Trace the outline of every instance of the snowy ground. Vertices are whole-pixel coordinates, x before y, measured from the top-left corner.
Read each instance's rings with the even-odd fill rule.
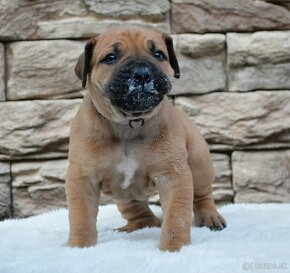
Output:
[[[241,204],[225,206],[219,210],[227,220],[228,227],[220,232],[213,232],[205,228],[192,227],[191,233],[192,243],[177,253],[160,252],[158,248],[160,232],[158,228],[148,228],[128,234],[112,231],[112,229],[122,226],[125,222],[121,217],[114,205],[101,207],[98,218],[98,244],[94,247],[83,249],[73,249],[64,246],[67,240],[68,230],[67,210],[60,210],[21,220],[8,220],[0,223],[0,273],[71,273],[91,273],[95,272],[110,273],[144,273],[148,272],[161,273],[192,273],[197,272],[214,273],[259,272],[267,273],[271,272],[282,273],[290,272],[290,204],[281,204],[245,205]],[[153,211],[161,217],[160,208],[152,206]]]

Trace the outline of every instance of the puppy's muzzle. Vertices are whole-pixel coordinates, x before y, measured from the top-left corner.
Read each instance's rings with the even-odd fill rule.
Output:
[[[171,89],[171,83],[160,67],[151,62],[146,60],[136,61],[131,60],[123,64],[112,77],[110,83],[107,87],[106,93],[113,105],[123,111],[137,116],[143,113],[148,112],[158,105],[162,100],[165,94],[167,94]]]

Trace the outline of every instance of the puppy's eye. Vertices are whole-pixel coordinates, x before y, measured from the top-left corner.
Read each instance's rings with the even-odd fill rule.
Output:
[[[116,55],[117,54],[112,53],[108,53],[110,54],[107,54],[103,60],[100,62],[104,63],[109,64],[114,64],[117,60],[118,59]]]
[[[155,58],[160,61],[166,60],[166,56],[165,55],[161,50],[157,50],[154,54]]]

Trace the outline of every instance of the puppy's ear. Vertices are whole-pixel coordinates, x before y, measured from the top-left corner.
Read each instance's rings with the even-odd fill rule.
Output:
[[[77,76],[82,82],[82,87],[84,88],[86,85],[87,79],[87,75],[90,73],[91,69],[91,63],[93,52],[96,43],[96,39],[92,39],[86,43],[84,52],[79,56],[77,63],[75,67],[75,73]]]
[[[166,45],[168,53],[169,58],[169,62],[174,71],[174,77],[176,78],[180,78],[180,73],[179,66],[174,50],[172,38],[168,35],[167,34],[163,34],[162,36]]]

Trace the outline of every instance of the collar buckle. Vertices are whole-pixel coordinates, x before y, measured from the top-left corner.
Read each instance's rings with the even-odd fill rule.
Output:
[[[138,118],[140,119],[135,119],[129,120],[129,127],[132,128],[139,128],[143,126],[144,124],[144,119],[142,118]]]

